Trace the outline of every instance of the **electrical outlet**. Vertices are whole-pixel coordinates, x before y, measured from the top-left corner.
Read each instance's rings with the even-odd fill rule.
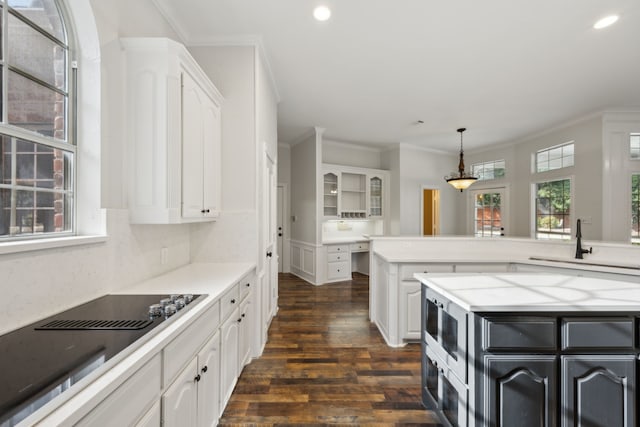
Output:
[[[166,265],[168,261],[168,248],[166,247],[162,247],[161,250],[161,265]]]

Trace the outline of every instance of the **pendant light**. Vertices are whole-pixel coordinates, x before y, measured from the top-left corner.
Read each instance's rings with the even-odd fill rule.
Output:
[[[460,158],[457,173],[453,172],[450,176],[445,176],[445,180],[455,188],[460,190],[461,192],[475,182],[478,178],[466,173],[464,169],[465,169],[463,156],[463,137],[462,135],[466,128],[460,128],[456,131],[460,133]]]

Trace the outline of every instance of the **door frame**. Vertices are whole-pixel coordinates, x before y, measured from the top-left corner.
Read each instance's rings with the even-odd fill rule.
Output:
[[[441,196],[442,192],[442,186],[437,185],[422,184],[420,190],[420,218],[419,216],[420,224],[420,236],[424,236],[424,190],[437,190]],[[440,205],[438,207],[439,213],[438,211],[438,216],[440,216],[440,210],[441,212]],[[439,223],[438,235],[440,235],[440,230],[441,228]]]
[[[288,273],[291,271],[290,262],[290,251],[291,253],[290,244],[290,236],[289,232],[290,226],[289,220],[290,216],[289,213],[290,209],[289,198],[289,185],[286,183],[279,183],[277,185],[277,189],[282,188],[282,221],[283,227],[282,248],[277,247],[277,251],[282,267],[283,273]]]

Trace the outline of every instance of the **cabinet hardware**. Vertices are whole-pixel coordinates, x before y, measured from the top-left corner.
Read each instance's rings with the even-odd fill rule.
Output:
[[[234,300],[233,298],[230,302],[232,303],[230,304],[235,304],[236,302],[235,298]]]
[[[206,373],[208,369],[208,366],[205,365],[201,370],[201,372]]]
[[[242,318],[238,318],[237,321],[239,324],[242,320]]]
[[[247,282],[246,287],[250,287],[250,283],[248,283]]]
[[[241,316],[243,319],[245,317],[245,313],[244,312]]]
[[[272,257],[272,252],[270,251],[266,253],[267,258],[268,257]]]
[[[198,374],[194,379],[195,382],[199,382],[201,380],[201,376]]]

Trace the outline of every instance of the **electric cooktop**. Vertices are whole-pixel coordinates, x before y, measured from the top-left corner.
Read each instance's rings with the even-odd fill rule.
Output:
[[[203,299],[204,295],[107,295],[0,336],[0,427],[13,426],[110,360],[119,353],[152,331],[157,332],[160,325],[165,325]]]

